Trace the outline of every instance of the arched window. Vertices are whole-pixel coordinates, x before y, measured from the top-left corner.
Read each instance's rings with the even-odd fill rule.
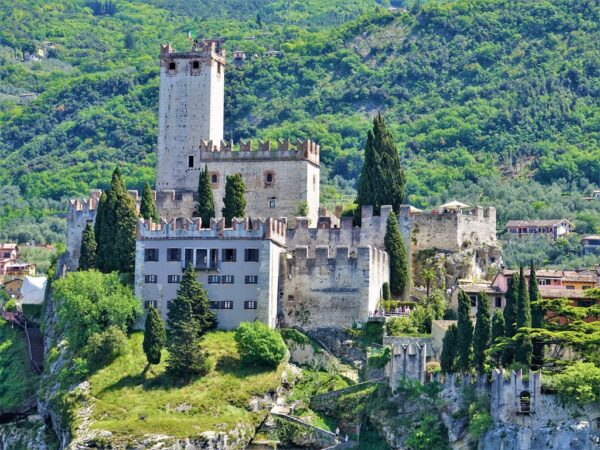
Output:
[[[522,391],[520,394],[520,412],[525,414],[529,414],[531,411],[531,395],[529,391]]]

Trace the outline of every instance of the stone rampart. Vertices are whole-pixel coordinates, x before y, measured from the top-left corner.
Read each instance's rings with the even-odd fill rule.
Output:
[[[400,379],[404,378],[416,380],[422,383],[426,382],[426,369],[427,348],[431,340],[430,338],[404,337],[386,337],[383,344],[392,346],[392,355],[386,371],[389,375],[389,385],[393,391],[398,385]]]
[[[331,249],[327,246],[316,246],[314,256],[309,256],[309,248],[305,245],[295,247],[293,255],[287,259],[284,269],[286,273],[282,276],[283,288],[282,311],[285,326],[301,326],[308,329],[327,327],[340,328],[351,326],[355,322],[365,322],[376,307],[381,295],[382,284],[389,280],[389,266],[387,253],[375,247],[369,246],[360,246],[351,251],[349,246],[339,246]]]

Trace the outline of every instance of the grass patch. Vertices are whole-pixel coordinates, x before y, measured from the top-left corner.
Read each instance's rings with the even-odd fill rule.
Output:
[[[161,364],[144,371],[146,360],[142,348],[143,333],[134,333],[128,340],[130,351],[90,377],[92,402],[94,407],[92,428],[111,431],[115,437],[131,440],[147,434],[163,434],[177,438],[192,437],[208,430],[227,431],[239,424],[254,428],[261,422],[266,412],[253,413],[247,410],[248,400],[274,390],[279,384],[283,365],[274,370],[255,368],[241,363],[235,345],[233,332],[216,331],[206,335],[202,343],[213,360],[214,370],[207,375],[183,386],[165,375],[165,362],[167,355],[165,350]]]
[[[24,337],[18,329],[13,329],[9,323],[0,317],[0,412],[10,412],[20,405],[23,401],[35,394],[38,383],[38,376],[31,371],[28,356],[28,351]]]

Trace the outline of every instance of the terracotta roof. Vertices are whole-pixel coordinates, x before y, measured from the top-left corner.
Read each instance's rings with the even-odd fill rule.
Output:
[[[576,299],[586,299],[585,290],[568,289],[558,288],[544,288],[544,286],[540,286],[540,295],[545,299],[557,299],[561,298]]]
[[[18,246],[18,244],[14,243],[0,243],[0,249],[16,249]]]
[[[506,225],[506,228],[519,227],[551,227],[559,224],[562,222],[567,222],[571,225],[571,222],[565,219],[551,219],[547,220],[509,220]]]
[[[491,285],[491,283],[470,283],[461,285],[457,287],[467,293],[473,294],[481,292],[485,292],[486,294],[503,293],[501,290],[496,287]]]
[[[577,271],[571,270],[538,269],[536,272],[536,278],[556,278],[565,281],[591,282],[596,283],[597,279],[594,271],[588,270]],[[515,269],[503,269],[502,274],[505,275],[513,275],[519,271]],[[524,269],[524,276],[529,277],[530,269]]]

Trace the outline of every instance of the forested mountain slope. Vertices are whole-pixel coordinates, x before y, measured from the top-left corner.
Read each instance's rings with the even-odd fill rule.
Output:
[[[600,181],[600,3],[590,0],[554,0],[546,1],[480,0],[436,1],[409,8],[407,13],[390,14],[373,0],[291,2],[259,0],[249,3],[235,0],[182,2],[115,0],[110,14],[97,13],[97,2],[70,1],[6,0],[0,13],[0,99],[0,182],[17,185],[26,201],[34,197],[61,199],[107,183],[115,161],[120,161],[131,189],[154,179],[157,95],[157,58],[159,42],[171,41],[179,50],[187,48],[186,32],[196,29],[201,37],[223,36],[228,50],[243,49],[250,57],[241,69],[228,69],[226,87],[226,135],[235,139],[254,137],[312,137],[321,143],[324,166],[324,200],[349,200],[360,168],[363,140],[373,112],[382,110],[396,138],[408,169],[408,190],[411,202],[424,207],[432,196],[443,195],[463,181],[479,183],[486,179],[532,178],[545,184],[564,179],[565,190],[577,190]],[[47,40],[55,44],[46,60],[23,63],[14,56]],[[16,95],[31,91],[42,94],[29,105],[16,105]],[[265,58],[265,50],[283,50],[281,58]]]

